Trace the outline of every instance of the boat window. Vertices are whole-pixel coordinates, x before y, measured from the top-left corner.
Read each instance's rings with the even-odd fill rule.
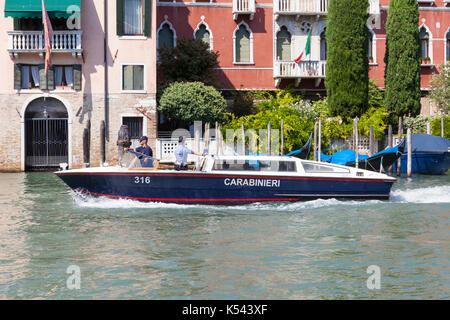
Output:
[[[265,161],[255,160],[215,160],[213,170],[220,171],[226,170],[233,171],[259,171],[282,172],[297,172],[295,161],[283,161],[269,160]]]
[[[312,163],[303,163],[303,165],[305,172],[310,173],[349,173],[350,171],[351,170],[335,166],[318,164]]]

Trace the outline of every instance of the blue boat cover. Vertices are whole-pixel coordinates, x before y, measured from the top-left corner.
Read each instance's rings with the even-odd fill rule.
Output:
[[[412,153],[431,153],[450,152],[450,140],[445,138],[435,136],[426,134],[413,134],[411,138],[412,146]],[[400,144],[399,150],[403,153],[407,153],[407,145],[405,137]]]
[[[394,153],[398,153],[399,151],[399,147],[398,145],[393,147],[387,148],[371,156],[372,157],[378,156],[383,154]]]
[[[340,151],[333,154],[331,158],[331,163],[335,164],[344,165],[349,162],[355,161],[356,159],[356,154],[353,150],[347,149]],[[364,155],[360,155],[359,153],[359,160],[363,160],[368,158],[370,156]]]
[[[320,153],[321,157],[321,161],[324,162],[331,162],[332,156],[327,155],[322,153]],[[318,156],[319,152],[317,152],[317,158],[318,160]]]

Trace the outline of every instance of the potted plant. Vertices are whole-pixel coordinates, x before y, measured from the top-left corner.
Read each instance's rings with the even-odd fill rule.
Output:
[[[369,56],[368,61],[369,59],[369,64],[372,64],[373,62],[373,57],[371,56]]]
[[[426,64],[426,57],[422,57],[420,58],[421,62],[422,65]]]
[[[431,58],[429,57],[427,57],[426,62],[427,64],[431,64]]]

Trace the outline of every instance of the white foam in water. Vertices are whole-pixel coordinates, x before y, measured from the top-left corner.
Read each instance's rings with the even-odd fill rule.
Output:
[[[445,186],[439,186],[423,188],[402,190],[396,190],[391,192],[390,200],[402,202],[419,203],[450,203],[450,185]]]
[[[262,203],[255,203],[243,205],[235,205],[231,206],[221,205],[193,204],[180,204],[172,203],[150,202],[142,202],[134,200],[124,199],[114,199],[103,197],[82,196],[74,194],[73,198],[76,205],[85,208],[111,209],[130,208],[154,209],[167,208],[179,209],[190,208],[213,209],[228,208],[233,209],[238,211],[243,210],[266,210],[289,211],[294,211],[302,209],[312,209],[340,205],[358,206],[363,204],[376,203],[381,202],[377,200],[361,201],[342,201],[335,199],[320,199],[303,202]]]
[[[114,209],[126,208],[149,209],[173,208],[174,209],[196,208],[207,209],[230,208],[238,211],[243,210],[265,210],[288,211],[295,211],[305,209],[313,209],[325,207],[345,205],[346,206],[356,206],[380,203],[383,201],[377,200],[356,201],[329,199],[320,199],[303,202],[262,203],[256,203],[244,205],[232,206],[221,205],[221,206],[202,204],[183,204],[152,202],[142,202],[134,200],[122,199],[114,199],[102,197],[95,197],[74,195],[73,198],[76,205],[85,208]],[[450,203],[450,185],[448,186],[440,186],[423,188],[400,190],[395,190],[391,192],[390,201],[412,203]]]

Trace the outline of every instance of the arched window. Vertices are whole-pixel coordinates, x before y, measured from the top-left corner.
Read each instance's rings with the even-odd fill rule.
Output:
[[[199,27],[197,31],[195,33],[195,39],[200,39],[206,43],[210,48],[211,50],[210,37],[210,32],[208,31],[206,26],[202,23]]]
[[[158,48],[166,47],[170,48],[174,47],[174,33],[173,31],[168,23],[164,23],[160,29],[158,33]]]
[[[450,59],[450,30],[449,30],[446,35],[446,58],[448,62]]]
[[[236,30],[234,39],[235,43],[235,63],[253,63],[252,52],[252,37],[250,32],[244,24],[241,24],[237,30]]]
[[[290,61],[291,59],[291,35],[285,26],[283,26],[279,32],[277,34],[277,60],[286,61]]]
[[[326,33],[326,29],[324,29],[320,35],[320,59],[324,61],[325,60],[327,60],[327,48]]]
[[[368,39],[369,37],[368,44],[368,56],[369,58],[374,56],[373,49],[373,34],[369,29],[368,34]]]
[[[420,38],[421,56],[422,57],[429,57],[429,35],[425,27],[421,27],[420,30],[420,34],[419,32]]]

